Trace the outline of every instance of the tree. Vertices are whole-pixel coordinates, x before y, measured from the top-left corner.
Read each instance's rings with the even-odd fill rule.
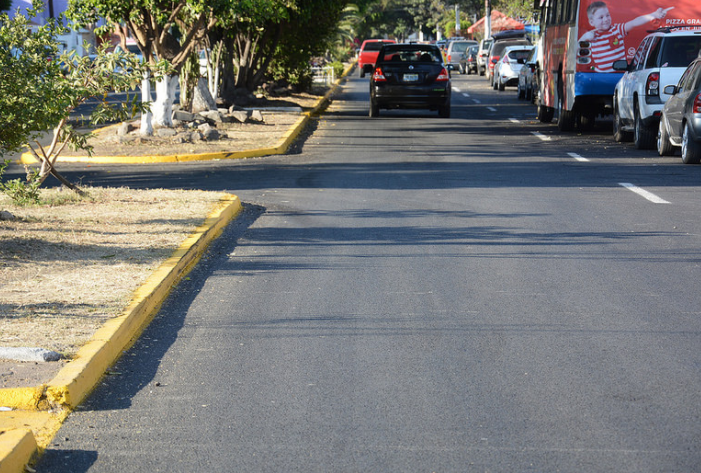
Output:
[[[94,61],[87,57],[77,57],[74,52],[65,52],[59,56],[56,36],[63,31],[60,18],[49,20],[46,25],[32,27],[30,20],[39,12],[40,0],[34,0],[34,7],[28,10],[28,16],[17,15],[11,20],[7,14],[0,14],[0,139],[0,153],[17,150],[24,144],[40,163],[38,170],[27,167],[27,185],[38,186],[51,174],[68,187],[81,194],[80,189],[65,179],[56,169],[56,161],[65,146],[89,149],[85,134],[78,132],[68,122],[70,114],[76,107],[91,98],[103,99],[90,119],[95,123],[111,119],[124,119],[146,109],[135,100],[130,103],[113,106],[105,101],[107,94],[112,91],[125,91],[137,86],[144,72],[134,55],[123,53],[107,54],[105,47],[100,49]],[[53,129],[53,137],[48,147],[41,146],[36,138],[48,129]],[[117,67],[128,72],[118,74],[114,72]]]
[[[232,0],[74,0],[69,4],[68,16],[82,26],[104,19],[108,24],[99,31],[104,32],[114,28],[121,34],[122,42],[126,41],[126,30],[132,34],[147,63],[154,65],[161,60],[167,61],[172,67],[173,72],[177,75],[189,57],[203,40],[208,30],[216,24],[218,14],[224,14],[232,4],[245,3]],[[175,97],[175,87],[178,79],[171,75],[164,75],[156,84],[156,102],[152,104],[153,122],[160,126],[172,126],[172,108]],[[152,134],[151,116],[147,114],[142,117],[142,134]],[[142,83],[146,100],[150,99],[148,75]]]

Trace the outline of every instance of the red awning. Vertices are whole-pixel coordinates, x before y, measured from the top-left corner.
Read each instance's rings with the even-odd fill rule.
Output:
[[[497,10],[492,10],[491,15],[491,29],[492,33],[499,31],[510,30],[520,30],[525,28],[524,24],[512,18],[505,15]],[[485,17],[484,17],[469,27],[467,31],[470,35],[476,32],[480,32],[484,30]]]

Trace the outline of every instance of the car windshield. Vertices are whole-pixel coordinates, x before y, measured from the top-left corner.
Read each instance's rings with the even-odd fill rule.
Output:
[[[441,54],[436,48],[389,48],[384,50],[384,61],[395,62],[434,62],[438,63],[442,62]]]
[[[666,39],[661,56],[662,60],[660,66],[663,67],[682,67],[686,68],[692,61],[698,57],[701,46],[701,36],[696,35],[690,36],[671,37]]]

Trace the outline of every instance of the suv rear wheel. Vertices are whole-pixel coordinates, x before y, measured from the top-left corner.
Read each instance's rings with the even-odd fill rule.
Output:
[[[613,129],[613,135],[614,141],[619,142],[627,142],[632,140],[632,136],[630,132],[624,131],[623,128],[622,122],[617,104],[618,103],[617,96],[614,96]]]
[[[637,104],[634,108],[634,143],[637,149],[651,149],[654,147],[656,140],[656,136],[652,128],[645,125],[642,121]]]

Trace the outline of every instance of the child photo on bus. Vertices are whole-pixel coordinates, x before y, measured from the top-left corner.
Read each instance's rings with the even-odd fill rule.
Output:
[[[589,42],[591,54],[591,69],[597,72],[613,72],[613,62],[626,59],[626,50],[624,40],[625,36],[633,29],[653,21],[663,19],[673,7],[659,8],[655,11],[624,23],[613,23],[611,15],[607,4],[602,1],[594,1],[587,9],[589,23],[594,29],[582,35],[578,41],[583,42]]]

